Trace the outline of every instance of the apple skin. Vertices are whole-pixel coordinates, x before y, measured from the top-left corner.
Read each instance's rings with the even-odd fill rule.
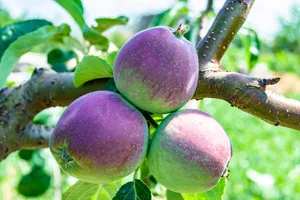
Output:
[[[114,80],[119,91],[123,95],[136,106],[141,109],[153,113],[158,113],[162,114],[171,112],[180,108],[191,99],[197,87],[199,68],[197,52],[194,46],[182,36],[175,34],[173,29],[165,26],[150,28],[138,33],[129,40],[124,45],[120,50],[116,58],[114,65]]]
[[[199,110],[193,109],[186,109],[177,111],[167,116],[158,127],[153,137],[148,156],[148,163],[151,174],[163,185],[170,190],[181,193],[200,193],[211,189],[217,184],[226,170],[232,154],[231,145],[229,138],[219,123],[209,115]]]
[[[87,94],[75,100],[66,110],[61,117],[50,139],[50,149],[53,155],[61,167],[67,174],[86,182],[101,184],[111,182],[128,175],[135,171],[145,158],[147,153],[149,142],[149,132],[147,123],[144,117],[139,110],[132,105],[123,97],[116,93],[105,91],[99,91]]]

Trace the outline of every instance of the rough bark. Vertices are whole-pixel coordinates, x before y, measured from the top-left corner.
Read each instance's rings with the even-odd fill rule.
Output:
[[[200,67],[201,69],[214,66],[218,64],[224,54],[238,31],[244,23],[249,12],[255,0],[227,0],[218,14],[207,34],[205,36],[198,44],[196,48],[198,53]]]
[[[212,98],[221,99],[226,101],[232,105],[267,122],[276,126],[282,126],[298,130],[300,130],[300,102],[292,99],[288,99],[280,95],[273,93],[272,91],[266,90],[266,86],[275,84],[281,79],[277,78],[257,78],[233,72],[227,72],[217,69],[208,69],[200,72],[200,77],[198,87],[194,96],[195,99]]]
[[[48,140],[51,130],[49,127],[37,126],[39,125],[33,126],[31,122],[33,118],[37,113],[46,108],[57,105],[64,106],[68,105],[74,100],[80,96],[89,92],[103,89],[107,79],[104,79],[93,81],[79,88],[75,88],[73,84],[73,73],[56,73],[53,71],[42,69],[36,69],[33,74],[30,80],[25,84],[16,88],[5,88],[0,91],[0,161],[5,158],[12,152],[19,149],[28,148],[39,148],[48,146]]]

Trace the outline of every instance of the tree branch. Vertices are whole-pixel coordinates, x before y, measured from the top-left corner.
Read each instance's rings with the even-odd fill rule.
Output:
[[[265,91],[266,86],[276,84],[279,80],[279,78],[260,79],[233,72],[226,72],[218,69],[212,70],[208,69],[200,72],[198,87],[194,95],[194,99],[213,98],[222,99],[244,111],[255,116],[256,116],[265,121],[276,126],[280,125],[286,127],[298,130],[300,130],[300,102],[292,99],[288,99],[271,91]]]
[[[27,123],[29,124],[27,124],[22,136],[21,141],[20,149],[30,149],[43,148],[48,147],[48,142],[53,131],[54,127],[49,126],[45,126],[37,124]]]
[[[206,12],[213,11],[213,6],[214,0],[207,0],[207,5],[205,10]]]
[[[0,161],[12,152],[19,149],[26,148],[38,148],[41,146],[47,146],[47,144],[37,144],[35,147],[33,144],[38,136],[42,136],[48,133],[30,132],[32,130],[42,130],[41,126],[39,129],[36,126],[32,126],[31,122],[33,118],[37,113],[46,108],[57,105],[64,106],[69,105],[74,100],[80,96],[89,92],[103,89],[107,79],[95,80],[79,88],[75,88],[73,84],[73,73],[56,73],[53,71],[47,71],[44,69],[35,69],[31,78],[26,84],[16,88],[3,88],[0,92]]]
[[[211,27],[206,35],[198,44],[196,48],[198,53],[200,67],[201,69],[218,65],[218,64],[234,37],[245,21],[248,14],[255,0],[227,0],[218,14]]]
[[[213,8],[214,0],[207,0],[207,2],[206,9],[203,11],[202,11],[200,16],[198,20],[199,24],[199,30],[197,36],[196,41],[200,41],[201,39],[200,32],[203,28],[203,25],[205,20],[204,20],[209,13],[212,12],[213,12]]]

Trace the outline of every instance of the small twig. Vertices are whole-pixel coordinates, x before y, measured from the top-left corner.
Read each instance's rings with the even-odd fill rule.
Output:
[[[244,23],[252,5],[254,2],[254,0],[249,0],[245,1],[239,0],[227,0],[217,16],[208,32],[202,40],[198,43],[197,48],[198,55],[199,59],[199,64],[200,68],[214,67],[218,67],[218,64],[228,47],[231,42],[238,31]]]
[[[269,85],[274,85],[278,83],[280,81],[280,77],[276,77],[272,78],[268,78],[258,79],[259,84],[261,85],[263,89],[267,88],[265,87]]]
[[[134,182],[136,178],[137,180],[137,175],[139,171],[140,168],[138,167],[135,171],[133,176],[133,180]]]

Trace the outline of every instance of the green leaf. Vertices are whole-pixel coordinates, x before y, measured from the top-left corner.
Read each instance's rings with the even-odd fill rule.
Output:
[[[151,193],[149,189],[146,184],[141,181],[141,180],[136,179],[133,181],[129,182],[122,186],[114,197],[113,200],[151,200]]]
[[[121,17],[113,18],[100,18],[96,19],[96,21],[98,25],[95,27],[93,27],[93,28],[101,33],[110,28],[116,25],[124,25],[128,22],[128,18],[124,16],[119,16]]]
[[[114,51],[110,53],[109,53],[106,60],[107,60],[107,61],[113,68],[115,60],[118,53],[118,51]]]
[[[70,14],[79,26],[83,34],[84,39],[90,42],[91,45],[96,45],[97,49],[106,51],[108,49],[109,45],[109,40],[96,30],[92,28],[91,28],[87,25],[83,16],[83,12],[84,13],[82,4],[80,0],[54,0],[58,3]]]
[[[77,58],[77,56],[73,50],[69,51],[59,48],[55,48],[48,53],[47,58],[47,62],[51,65],[51,69],[55,70],[57,72],[67,72],[69,71],[67,67],[66,62],[72,59],[73,58]]]
[[[105,60],[100,58],[96,56],[85,56],[82,60],[76,67],[74,77],[74,83],[75,87],[78,87],[87,82],[91,80],[102,78],[109,78],[113,77],[113,73],[112,68]]]
[[[106,51],[108,49],[109,45],[109,40],[100,33],[97,31],[85,25],[83,28],[83,35],[85,39],[89,41],[91,45],[96,45],[96,46],[99,50],[103,50]]]
[[[83,16],[84,12],[83,7],[81,1],[82,0],[54,0],[63,7],[72,17],[79,26],[82,29],[86,23]]]
[[[65,111],[66,107],[54,107],[46,109],[45,109],[40,112],[34,117],[33,122],[33,123],[38,124],[50,126],[55,126],[57,123],[59,119],[63,113]]]
[[[118,90],[115,84],[114,78],[110,78],[106,83],[104,87],[104,90],[108,91],[117,92]]]
[[[86,49],[88,49],[76,39],[72,37],[68,36],[66,36],[58,35],[58,36],[44,43],[42,43],[31,49],[30,52],[40,53],[45,54],[47,54],[54,49],[62,49],[76,52],[80,54],[85,54],[87,53]]]
[[[153,25],[155,24],[156,26],[160,25],[164,25],[176,28],[178,27],[174,27],[178,21],[181,17],[186,17],[189,13],[189,9],[187,3],[188,2],[184,2],[180,1],[181,2],[177,2],[170,10],[167,10],[162,13],[158,15],[153,19],[152,24]]]
[[[169,27],[174,27],[180,18],[180,17],[185,16],[187,16],[189,13],[189,9],[187,3],[188,2],[177,2],[173,8],[172,8],[168,14],[168,15],[165,16],[163,20],[165,21],[166,25],[171,26]]]
[[[106,52],[101,54],[101,58],[105,59],[108,63],[113,68],[116,57],[119,51],[113,51],[109,53]]]
[[[65,72],[69,72],[70,70],[69,71],[66,65],[67,64],[62,63],[57,64],[51,65],[51,69],[55,71],[60,73]]]
[[[4,52],[8,47],[10,44],[16,40],[21,36],[36,30],[41,27],[48,25],[52,25],[51,22],[45,21],[47,20],[34,19],[33,20],[29,20],[13,23],[1,28],[0,31],[0,61]]]
[[[141,164],[139,168],[140,170],[140,179],[142,179],[142,180],[149,176],[150,176],[150,171],[148,165],[148,161],[149,160],[145,159],[142,164]]]
[[[109,40],[96,30],[95,30],[87,25],[83,16],[83,12],[84,13],[82,4],[80,0],[54,0],[58,3],[70,14],[79,26],[83,34],[84,39],[90,42],[91,45],[96,45],[97,49],[106,51],[108,49],[109,45]]]
[[[84,10],[81,0],[74,0],[74,1],[80,9],[82,14],[84,14]]]
[[[164,118],[164,115],[160,114],[153,114],[151,115],[154,120],[159,124],[161,123]]]
[[[87,199],[94,200],[111,200],[113,197],[117,192],[121,186],[125,181],[124,182],[123,178],[112,183],[106,184],[97,184],[89,183],[81,181],[78,181],[65,192],[62,197],[63,200],[89,200]]]
[[[22,55],[28,52],[34,47],[42,43],[65,36],[65,35],[69,35],[70,29],[69,25],[64,24],[63,25],[56,27],[57,26],[48,25],[40,28],[32,32],[27,34],[20,37],[10,45],[4,53],[0,63],[0,69],[1,73],[0,82],[0,88],[3,88],[5,86],[5,82],[8,76],[19,59]]]
[[[167,16],[168,14],[169,13],[171,9],[168,9],[164,11],[163,12],[158,14],[153,18],[149,27],[156,27],[154,26],[164,25],[164,22],[162,20],[166,14]]]
[[[31,172],[28,174],[22,177],[22,178],[19,183],[18,187],[18,191],[23,195],[27,197],[33,197],[38,196],[46,192],[46,190],[50,187],[50,183],[51,177],[46,173],[45,172],[41,166],[34,166]]]
[[[242,41],[245,51],[245,57],[249,72],[257,63],[259,58],[260,52],[260,42],[257,34],[253,29],[245,28],[241,31],[242,38],[241,36]]]
[[[222,196],[223,196],[226,183],[225,178],[221,178],[221,179],[217,185],[215,187],[208,191],[203,193],[193,194],[182,194],[184,200],[222,200]]]
[[[80,51],[82,52],[80,53],[87,54],[88,51],[85,45],[81,44],[78,40],[74,38],[69,36],[66,36],[62,38],[62,42],[68,50],[72,50],[76,49]]]
[[[179,193],[174,192],[169,190],[168,189],[166,193],[167,199],[168,200],[184,200],[181,194]]]
[[[73,52],[75,51],[68,51],[61,49],[54,49],[48,53],[47,58],[48,63],[52,65],[57,64],[64,63],[73,58],[75,58],[78,56]]]
[[[32,159],[33,156],[36,151],[35,150],[31,150],[23,149],[24,150],[20,150],[19,153],[19,157],[24,160],[28,161]]]
[[[161,123],[164,118],[165,117],[161,114],[152,114],[151,117],[155,120],[158,125]],[[152,125],[150,125],[150,138],[152,139],[153,136],[156,130],[156,128]]]

